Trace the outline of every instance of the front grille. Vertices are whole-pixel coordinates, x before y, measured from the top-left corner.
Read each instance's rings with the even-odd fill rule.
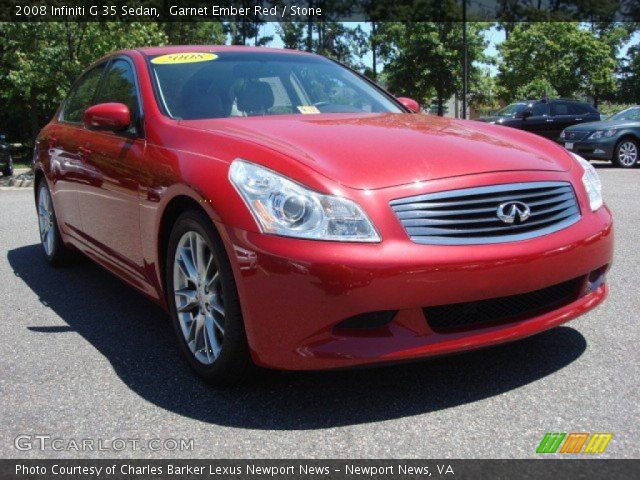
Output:
[[[423,312],[430,327],[436,332],[446,332],[485,327],[495,324],[527,319],[544,313],[568,304],[577,299],[584,281],[584,276],[569,281],[527,293],[478,301],[423,308]]]
[[[590,132],[586,131],[569,131],[568,133],[566,130],[564,135],[563,140],[576,141],[580,141],[584,139]]]
[[[569,182],[525,182],[446,191],[426,194],[394,200],[390,204],[412,241],[421,244],[456,245],[499,243],[528,239],[558,231],[578,221],[581,216],[573,188]],[[511,225],[498,218],[498,208],[508,202],[523,202],[530,208],[530,217],[524,220],[519,215]]]

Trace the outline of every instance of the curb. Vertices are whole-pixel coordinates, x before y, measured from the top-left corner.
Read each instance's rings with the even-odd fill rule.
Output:
[[[11,187],[22,188],[30,187],[34,184],[32,179],[19,179],[11,178],[5,186]]]
[[[18,168],[20,169],[15,169],[13,177],[4,177],[0,178],[0,187],[4,187],[25,188],[33,186],[33,175],[29,175],[29,169],[23,168]]]

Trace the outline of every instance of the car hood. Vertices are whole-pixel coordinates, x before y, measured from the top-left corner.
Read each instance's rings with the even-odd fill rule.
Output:
[[[605,120],[601,121],[589,122],[575,125],[567,128],[566,131],[579,131],[583,132],[586,131],[603,130],[615,128],[636,127],[640,127],[640,122],[636,121],[624,120]]]
[[[374,189],[448,177],[502,171],[530,170],[565,171],[571,168],[572,160],[560,147],[545,139],[517,130],[471,121],[464,121],[417,114],[322,114],[318,115],[288,115],[180,121],[185,126],[233,136],[274,149],[299,161],[318,172],[346,186],[361,189]]]

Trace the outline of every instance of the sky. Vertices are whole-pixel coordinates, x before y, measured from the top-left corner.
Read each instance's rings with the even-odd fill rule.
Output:
[[[482,33],[489,44],[483,53],[488,56],[498,57],[498,51],[497,46],[505,40],[505,32],[498,29],[494,26]],[[276,48],[283,48],[282,42],[277,34],[276,30],[277,22],[268,22],[262,28],[261,35],[268,36],[273,36],[273,40],[269,46]],[[630,46],[640,43],[640,32],[636,32],[632,37],[630,42],[621,49],[620,57],[626,56],[627,51]],[[370,32],[370,27],[368,23],[364,22],[354,22],[354,27],[359,24],[365,32]],[[497,75],[497,67],[494,65],[486,65],[491,75]],[[371,65],[371,54],[369,53],[363,57],[364,64]]]

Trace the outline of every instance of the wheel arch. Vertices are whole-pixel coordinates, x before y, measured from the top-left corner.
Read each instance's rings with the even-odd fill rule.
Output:
[[[615,148],[617,148],[620,143],[626,139],[631,139],[635,141],[636,141],[636,143],[640,144],[640,134],[636,132],[629,130],[624,130],[620,135],[616,141],[614,149]]]
[[[168,200],[162,212],[158,226],[156,254],[158,265],[159,280],[164,294],[164,300],[166,300],[165,283],[166,279],[165,262],[170,234],[175,223],[181,214],[189,210],[197,211],[201,213],[209,219],[215,232],[220,235],[215,221],[217,214],[204,207],[202,202],[186,193],[182,192]],[[211,207],[208,203],[207,207]]]
[[[45,179],[45,175],[44,171],[40,168],[36,168],[34,172],[33,188],[34,196],[34,200],[37,206],[37,203],[38,189],[41,181]]]

